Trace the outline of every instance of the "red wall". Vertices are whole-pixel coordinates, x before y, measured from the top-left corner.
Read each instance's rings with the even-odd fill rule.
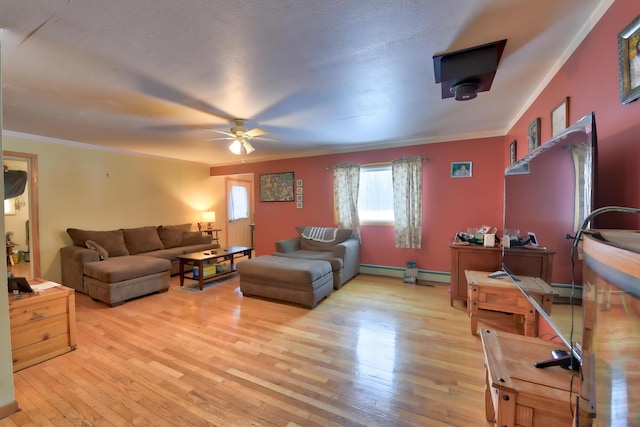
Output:
[[[640,3],[636,0],[617,0],[613,4],[540,95],[508,134],[505,143],[505,164],[508,158],[509,142],[516,139],[520,147],[526,147],[528,125],[537,117],[541,117],[541,134],[543,142],[551,137],[550,112],[566,96],[570,97],[569,122],[573,123],[590,112],[595,112],[598,142],[597,195],[597,207],[616,205],[640,208],[640,100],[626,105],[620,105],[618,54],[618,35],[640,12]],[[640,216],[628,214],[603,214],[594,223],[601,228],[625,228],[640,229]],[[526,148],[518,151],[519,157],[526,155]]]
[[[304,179],[304,209],[297,209],[294,202],[260,203],[256,190],[254,243],[257,255],[273,253],[275,240],[294,236],[296,225],[334,226],[332,171],[325,166],[346,162],[361,164],[387,162],[406,156],[421,156],[429,158],[423,165],[423,237],[421,249],[395,249],[393,226],[362,226],[361,263],[385,266],[404,267],[407,260],[416,260],[420,269],[444,272],[450,272],[450,257],[448,246],[455,232],[486,224],[501,228],[502,218],[503,170],[499,160],[502,155],[503,137],[378,150],[212,168],[211,175],[223,175],[254,172],[254,185],[257,190],[259,174],[294,171],[295,179]],[[473,161],[473,176],[469,178],[450,178],[450,168],[453,161]]]
[[[509,143],[515,139],[519,141],[521,158],[526,154],[527,129],[534,118],[541,117],[541,140],[550,139],[550,113],[566,96],[570,97],[569,120],[573,122],[593,111],[596,117],[598,141],[598,206],[618,205],[640,207],[640,101],[624,106],[620,105],[617,34],[640,13],[640,3],[636,0],[617,0],[548,85],[505,137],[430,144],[408,147],[212,168],[211,175],[222,175],[253,172],[256,189],[259,173],[294,171],[296,179],[304,179],[304,209],[296,209],[295,203],[261,203],[256,199],[255,224],[255,246],[258,255],[271,254],[275,240],[292,236],[296,225],[334,226],[332,186],[332,173],[325,166],[348,161],[361,164],[391,161],[400,157],[418,155],[430,158],[424,165],[423,245],[421,250],[395,249],[392,227],[362,226],[362,264],[403,267],[407,260],[416,260],[420,269],[445,272],[450,272],[448,245],[455,232],[474,226],[487,224],[501,228],[503,207],[503,171],[509,157]],[[640,229],[640,219],[630,214],[605,214],[598,218],[597,225],[601,227]],[[473,161],[473,177],[469,179],[453,179],[448,176],[452,161]],[[551,205],[548,213],[554,213]]]

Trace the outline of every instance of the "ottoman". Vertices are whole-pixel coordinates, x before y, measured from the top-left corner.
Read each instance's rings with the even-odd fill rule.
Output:
[[[333,275],[329,261],[293,259],[266,255],[238,263],[236,269],[240,277],[240,289],[244,296],[256,296],[298,304],[310,308],[314,308],[320,300],[330,295],[333,289]]]
[[[86,292],[92,299],[102,301],[113,307],[122,304],[127,300],[156,292],[163,292],[168,290],[170,286],[170,274],[171,262],[165,259],[134,255],[107,258],[103,261],[89,262],[83,265],[84,284]]]

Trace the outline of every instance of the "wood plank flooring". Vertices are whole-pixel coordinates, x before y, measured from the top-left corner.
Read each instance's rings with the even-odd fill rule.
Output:
[[[471,335],[465,306],[450,307],[447,285],[424,286],[403,284],[400,279],[360,275],[312,309],[260,299],[242,297],[237,277],[200,292],[181,291],[176,277],[169,292],[136,299],[114,309],[76,293],[78,349],[73,352],[14,373],[16,395],[21,411],[0,421],[0,426],[123,426],[128,425],[189,426],[485,426],[483,392],[484,388],[482,347],[479,338]]]

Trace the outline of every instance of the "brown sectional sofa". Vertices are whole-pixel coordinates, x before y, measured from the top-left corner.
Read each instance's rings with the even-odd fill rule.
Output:
[[[171,275],[179,274],[179,263],[177,256],[187,253],[219,248],[219,244],[212,242],[211,236],[195,231],[191,231],[191,223],[171,226],[152,226],[104,231],[93,231],[70,228],[66,230],[73,244],[61,249],[62,283],[97,300],[102,301],[112,306],[121,304],[129,299],[149,294],[169,290]]]

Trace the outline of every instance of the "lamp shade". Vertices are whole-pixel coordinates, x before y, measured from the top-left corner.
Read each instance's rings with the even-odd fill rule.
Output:
[[[203,222],[207,222],[210,223],[215,222],[215,212],[213,211],[204,211],[202,215]]]
[[[233,142],[229,147],[229,149],[232,153],[236,155],[240,155],[242,150],[242,146],[240,141],[237,139],[233,141]]]

